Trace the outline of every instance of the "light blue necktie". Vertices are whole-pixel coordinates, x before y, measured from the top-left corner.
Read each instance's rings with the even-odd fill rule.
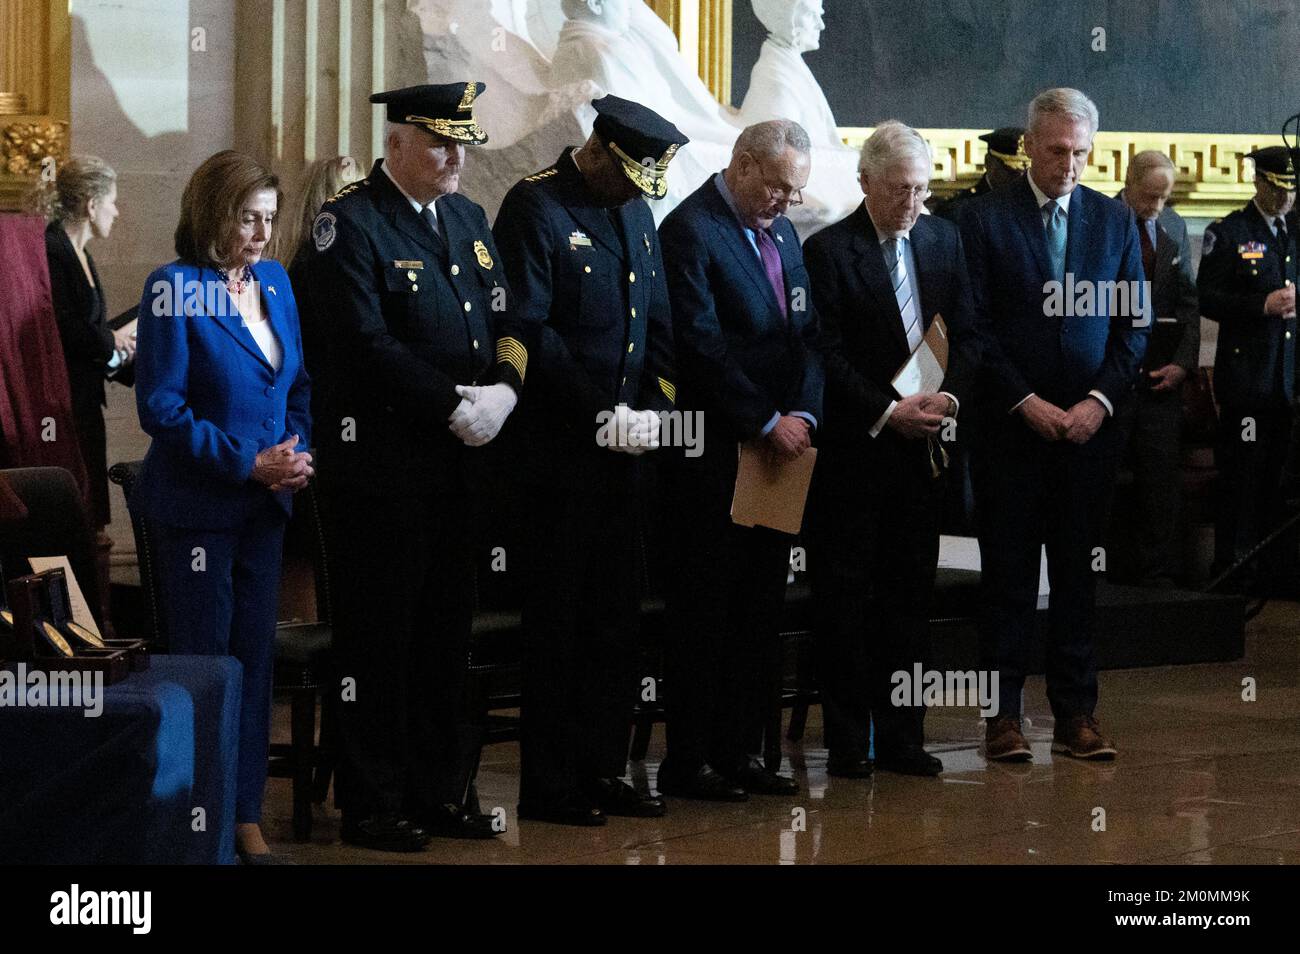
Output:
[[[1064,283],[1065,269],[1066,241],[1067,237],[1065,216],[1056,200],[1050,200],[1041,207],[1047,217],[1046,222],[1046,239],[1049,258],[1053,278],[1058,281]]]

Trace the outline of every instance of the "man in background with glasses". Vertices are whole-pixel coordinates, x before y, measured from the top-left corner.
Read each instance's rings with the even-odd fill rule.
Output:
[[[953,440],[958,409],[966,399],[979,357],[966,264],[957,227],[936,216],[922,215],[934,161],[928,144],[918,132],[898,121],[883,122],[863,145],[858,171],[865,202],[846,218],[814,235],[804,249],[821,329],[826,372],[826,425],[821,434],[808,515],[809,571],[819,615],[817,654],[831,776],[863,779],[873,773],[868,746],[870,724],[875,723],[875,768],[912,775],[937,776],[943,763],[923,750],[924,706],[912,705],[912,694],[892,705],[893,674],[926,667],[929,648],[929,605],[937,567],[944,446]],[[941,315],[950,344],[946,375],[938,392],[901,396],[890,382]]]
[[[766,703],[778,674],[778,635],[792,537],[767,528],[735,526],[729,517],[737,471],[737,444],[746,441],[764,448],[776,460],[792,460],[807,452],[821,416],[823,369],[817,346],[817,326],[798,238],[784,212],[799,201],[810,172],[810,143],[806,132],[792,120],[774,120],[747,127],[736,141],[728,168],[707,180],[666,218],[660,229],[678,356],[678,408],[704,413],[704,453],[691,459],[672,450],[663,463],[678,563],[669,595],[665,668],[668,715],[668,753],[657,778],[660,791],[680,797],[739,801],[752,794],[787,796],[798,792],[795,782],[753,756],[759,750]]]

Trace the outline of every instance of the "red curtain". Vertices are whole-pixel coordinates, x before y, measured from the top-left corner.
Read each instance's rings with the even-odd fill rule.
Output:
[[[44,238],[45,222],[38,217],[12,214],[0,216],[0,467],[59,466],[72,472],[85,497],[87,479],[71,414],[71,400],[60,334],[54,316]]]

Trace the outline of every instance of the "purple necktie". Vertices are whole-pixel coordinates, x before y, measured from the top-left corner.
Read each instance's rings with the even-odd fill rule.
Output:
[[[788,318],[786,297],[781,259],[770,234],[765,229],[756,229],[755,234],[760,254],[767,277],[777,300],[783,319]]]

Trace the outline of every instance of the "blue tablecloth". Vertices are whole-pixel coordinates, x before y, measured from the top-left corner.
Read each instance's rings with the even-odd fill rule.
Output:
[[[0,707],[0,863],[98,864],[233,863],[236,773],[242,668],[232,657],[154,656],[151,668],[104,689],[102,714],[88,719],[81,709]]]

